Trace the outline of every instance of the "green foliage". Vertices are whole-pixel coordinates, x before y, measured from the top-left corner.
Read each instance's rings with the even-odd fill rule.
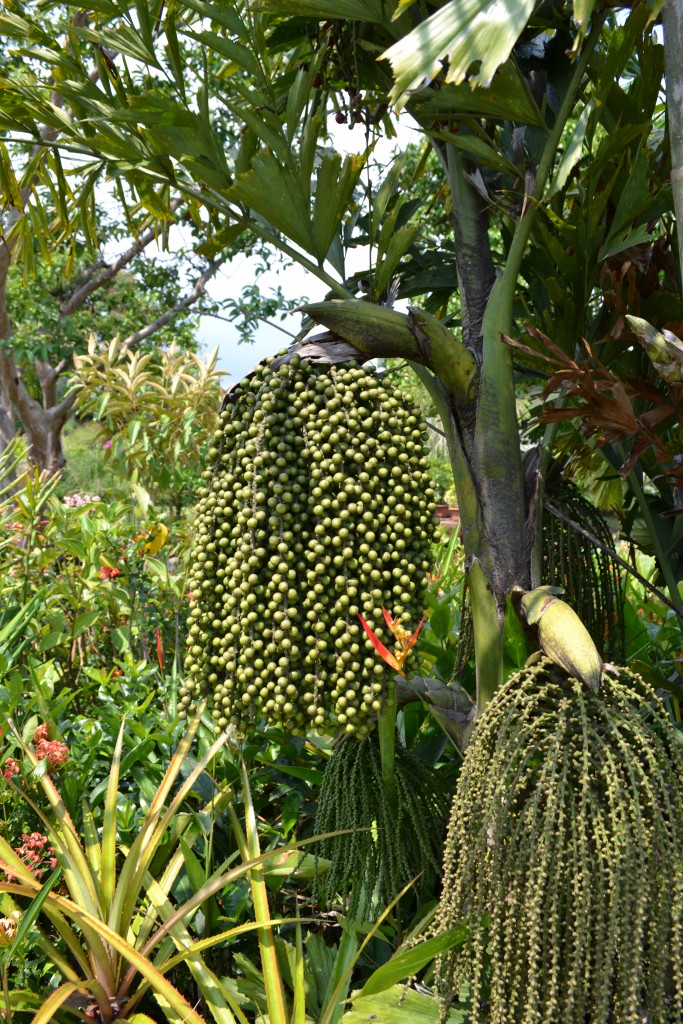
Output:
[[[95,289],[74,311],[63,315],[75,292],[91,278],[108,269],[103,256],[83,251],[83,245],[75,240],[78,256],[76,260],[60,251],[50,252],[49,258],[36,255],[33,273],[28,281],[18,265],[11,268],[7,284],[7,301],[12,314],[13,328],[11,337],[2,340],[2,345],[11,349],[17,362],[29,367],[35,358],[55,364],[77,352],[86,351],[89,333],[94,332],[98,338],[127,337],[153,321],[178,301],[182,291],[179,261],[175,259],[160,263],[142,254],[136,257],[124,271],[113,276],[106,285]],[[154,340],[154,346],[175,343],[184,349],[193,348],[196,320],[185,316],[181,321],[159,331]],[[103,243],[110,242],[111,227],[103,217],[100,226]]]
[[[403,398],[380,377],[352,365],[320,368],[297,358],[276,368],[268,364],[238,386],[221,418],[196,519],[195,565],[189,584],[193,596],[182,703],[185,708],[207,696],[218,730],[232,722],[248,729],[262,716],[302,733],[309,724],[320,729],[341,726],[349,732],[367,732],[381,706],[382,672],[356,618],[360,612],[381,635],[384,607],[409,624],[420,620],[432,529],[432,492],[427,478],[421,424]]]
[[[599,548],[585,535],[578,531],[572,522],[610,549],[614,544],[612,533],[603,516],[581,493],[575,485],[556,479],[546,480],[542,529],[542,564],[541,577],[546,584],[563,587],[565,599],[574,609],[588,630],[604,660],[623,661],[625,645],[624,602],[625,598],[624,571],[604,549]]]
[[[121,724],[107,778],[103,781],[104,805],[100,828],[88,801],[84,799],[80,834],[49,774],[38,774],[38,744],[21,743],[25,759],[33,768],[43,800],[32,791],[24,796],[40,820],[54,855],[56,873],[42,889],[36,863],[27,862],[0,836],[0,851],[8,880],[0,883],[3,902],[9,908],[23,907],[36,923],[37,944],[63,982],[50,993],[33,1021],[46,1023],[75,994],[94,1003],[103,1020],[111,1020],[117,1006],[127,1005],[127,1013],[135,1010],[148,989],[155,993],[167,1019],[205,1024],[205,1019],[166,977],[179,964],[186,965],[215,1024],[247,1024],[231,991],[207,965],[201,953],[244,933],[258,930],[263,968],[271,976],[266,988],[269,1019],[275,1024],[287,1024],[284,1003],[273,998],[281,983],[273,948],[265,880],[270,863],[295,849],[260,852],[247,777],[243,772],[244,825],[232,805],[230,789],[212,790],[208,804],[196,799],[207,766],[227,742],[225,733],[194,763],[188,752],[199,723],[198,717],[189,727],[161,780],[151,793],[148,808],[130,842],[121,844],[118,823],[125,723]],[[255,924],[223,928],[203,942],[196,939],[195,921],[203,907],[206,912],[213,896],[243,878],[248,879],[257,915]],[[204,818],[227,810],[242,861],[230,867],[231,856],[207,877],[194,850],[205,841]],[[178,883],[185,874],[194,890],[187,899]],[[54,889],[61,875],[64,887]]]
[[[2,666],[3,681],[8,690],[12,712],[21,702],[23,691],[35,671],[49,679],[49,697],[63,686],[67,690],[90,678],[94,684],[102,678],[116,679],[141,660],[150,662],[148,673],[177,663],[181,641],[181,617],[185,614],[184,560],[187,554],[187,528],[181,521],[171,524],[168,566],[157,557],[167,529],[147,501],[145,511],[127,501],[104,501],[100,495],[71,494],[56,498],[57,476],[44,482],[30,465],[11,495],[0,505],[0,515],[5,534],[0,591],[7,618],[40,595],[40,613],[35,608],[23,630],[21,652]],[[80,703],[81,713],[91,706],[98,686],[93,685],[91,694]]]
[[[385,792],[379,745],[374,734],[364,739],[346,738],[337,747],[326,767],[320,789],[315,833],[346,832],[319,843],[319,853],[333,863],[318,882],[319,890],[329,902],[338,894],[349,899],[349,916],[354,917],[359,911],[371,917],[373,907],[380,907],[391,902],[405,886],[416,878],[417,893],[424,899],[433,884],[433,874],[439,871],[449,797],[448,790],[436,772],[400,745],[396,746],[394,766],[396,800],[392,801]]]
[[[121,479],[137,483],[141,476],[150,484],[154,498],[168,499],[172,509],[179,510],[192,494],[199,481],[196,467],[211,438],[222,393],[220,386],[221,371],[216,370],[217,349],[205,363],[197,354],[184,352],[174,344],[155,353],[130,350],[116,338],[104,349],[91,334],[87,354],[74,356],[75,370],[71,385],[79,389],[78,408],[82,415],[93,415],[100,424],[99,442],[105,451],[105,461],[115,467]]]
[[[97,422],[87,419],[80,421],[72,418],[66,425],[62,435],[63,447],[67,463],[61,473],[56,493],[61,497],[75,493],[97,495],[118,500],[123,499],[128,490],[127,485],[106,458],[107,450],[103,448],[102,428]]]
[[[446,848],[444,886],[436,932],[465,922],[472,938],[459,950],[438,962],[439,990],[447,1008],[465,983],[470,985],[471,1021],[493,1023],[515,1020],[561,1022],[590,1020],[634,1024],[644,1018],[662,1024],[669,1001],[683,1013],[683,991],[677,966],[683,943],[683,879],[679,853],[683,839],[683,762],[679,738],[654,691],[637,675],[622,667],[617,678],[605,675],[598,694],[544,660],[510,678],[487,708],[468,750],[455,795]]]

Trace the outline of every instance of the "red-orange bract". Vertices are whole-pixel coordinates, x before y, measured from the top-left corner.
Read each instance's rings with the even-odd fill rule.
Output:
[[[401,675],[404,675],[404,664],[410,651],[416,642],[425,620],[424,615],[413,635],[403,625],[399,618],[394,619],[386,609],[382,608],[383,615],[386,623],[397,641],[395,653],[390,652],[379,639],[369,625],[359,613],[358,618],[376,650],[386,663]]]

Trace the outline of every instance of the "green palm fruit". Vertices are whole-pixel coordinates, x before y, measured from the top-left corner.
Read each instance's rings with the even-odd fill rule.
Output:
[[[578,616],[568,604],[557,597],[557,588],[543,586],[523,594],[520,603],[521,616],[529,626],[535,626],[538,632],[538,639],[541,649],[546,656],[569,675],[582,681],[592,689],[597,692],[603,675],[604,664],[593,640]]]
[[[266,364],[237,386],[223,412],[197,510],[190,582],[191,602],[188,646],[181,700],[184,713],[205,698],[218,731],[232,723],[245,730],[260,720],[300,735],[310,728],[345,731],[362,739],[375,724],[377,660],[357,621],[359,612],[380,638],[388,639],[381,610],[383,606],[409,626],[418,623],[424,611],[426,577],[433,534],[433,491],[421,460],[423,436],[409,402],[378,374],[351,364],[321,367],[296,358],[282,366]]]
[[[683,987],[680,983],[683,929],[683,752],[668,710],[647,682],[623,666],[603,678],[599,695],[545,657],[508,678],[480,717],[458,778],[446,843],[442,895],[435,920],[420,940],[466,925],[467,940],[437,958],[434,984],[443,1001],[441,1020],[449,1019],[449,1005],[468,992],[467,1020],[474,1024],[586,1024],[658,1024],[683,1020]]]

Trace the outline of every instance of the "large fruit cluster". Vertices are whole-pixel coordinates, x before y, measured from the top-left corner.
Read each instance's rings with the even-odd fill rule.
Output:
[[[404,394],[396,393],[385,379],[354,364],[319,367],[295,356],[282,366],[268,362],[237,386],[221,420],[197,511],[185,686],[180,699],[185,709],[206,697],[218,730],[233,722],[244,730],[260,718],[298,734],[312,727],[366,735],[381,705],[385,668],[374,653],[357,619],[360,612],[380,637],[385,633],[382,606],[412,625],[423,613],[424,588],[433,532],[433,497],[424,450],[424,427]]]

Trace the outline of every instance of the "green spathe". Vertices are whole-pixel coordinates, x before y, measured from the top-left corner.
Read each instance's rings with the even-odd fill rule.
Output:
[[[683,950],[683,766],[680,746],[662,703],[640,677],[622,667],[617,678],[605,675],[598,694],[545,659],[511,677],[485,710],[467,753],[455,795],[446,848],[443,895],[435,933],[466,923],[472,940],[440,958],[437,974],[445,1011],[465,981],[471,986],[471,1024],[585,1024],[642,1024],[663,1024],[669,1011],[679,1020],[683,1009],[683,981],[679,967]]]

